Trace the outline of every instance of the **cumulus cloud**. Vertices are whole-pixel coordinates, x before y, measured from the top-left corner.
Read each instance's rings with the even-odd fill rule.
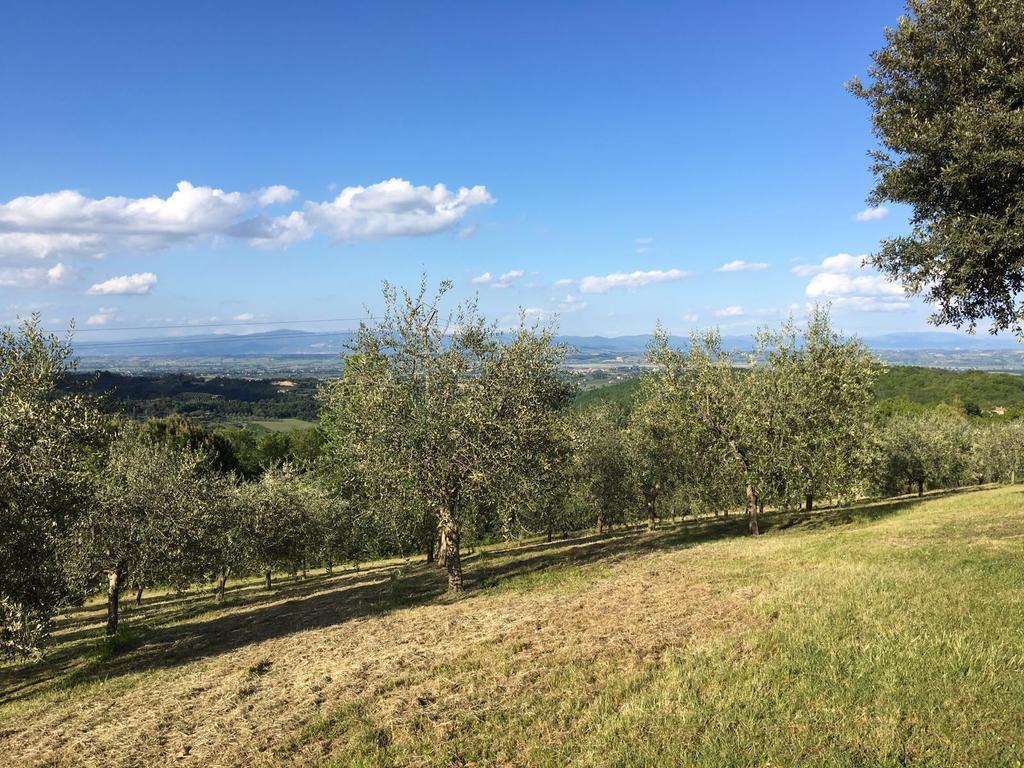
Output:
[[[856,256],[845,253],[841,253],[824,259],[818,264],[804,264],[793,267],[791,271],[795,274],[801,276],[808,276],[820,273],[852,272],[857,270],[866,263],[868,257],[864,255]]]
[[[98,326],[107,324],[112,319],[116,318],[116,309],[101,307],[96,312],[87,318],[86,324],[92,326]]]
[[[162,250],[177,245],[223,237],[239,238],[258,248],[286,247],[321,232],[336,242],[427,235],[456,227],[473,207],[495,202],[484,186],[450,190],[443,184],[416,187],[406,180],[393,178],[374,185],[345,187],[335,199],[327,202],[305,202],[301,209],[275,216],[257,210],[293,202],[298,192],[280,184],[248,192],[230,191],[181,181],[169,196],[89,198],[74,189],[16,198],[0,204],[0,259],[40,259],[68,255],[100,257],[110,253]]]
[[[677,269],[663,270],[637,271],[630,273],[614,273],[603,276],[586,276],[580,282],[580,292],[585,293],[607,293],[610,289],[621,288],[634,289],[653,284],[677,281],[688,277],[690,273]]]
[[[273,185],[259,190],[255,196],[259,205],[265,207],[289,202],[297,196],[298,192],[283,185]]]
[[[855,217],[857,221],[862,222],[881,220],[887,217],[889,213],[888,209],[882,206],[878,206],[876,207],[870,207],[857,213]]]
[[[507,288],[515,281],[526,276],[525,270],[517,269],[508,271],[496,277],[489,271],[485,272],[480,275],[471,278],[470,283],[478,285],[487,285],[493,288]]]
[[[716,317],[723,318],[739,317],[744,316],[745,312],[742,306],[738,305],[733,305],[717,310],[715,313]]]
[[[61,262],[49,268],[39,267],[5,268],[0,268],[0,287],[27,288],[34,288],[55,287],[65,283],[71,271]]]
[[[762,262],[749,262],[742,260],[732,260],[715,269],[716,272],[760,271],[768,268],[769,264]]]
[[[443,183],[432,186],[415,186],[403,179],[393,178],[367,187],[359,186],[345,187],[333,201],[321,203],[305,203],[304,215],[314,228],[325,233],[335,242],[346,242],[402,236],[424,236],[447,230],[459,224],[472,207],[494,203],[494,199],[483,185],[450,191]]]
[[[520,269],[516,269],[501,274],[498,278],[491,282],[491,286],[495,288],[505,288],[512,284],[515,281],[525,276],[525,271]]]
[[[584,310],[587,306],[587,302],[580,297],[571,294],[559,299],[554,300],[551,307],[529,307],[521,310],[525,320],[532,320],[545,321],[555,319],[562,315]]]
[[[94,295],[139,295],[148,294],[158,280],[157,276],[151,272],[146,272],[127,275],[117,276],[91,286],[87,293]]]
[[[903,286],[884,277],[867,267],[867,257],[842,253],[824,259],[819,264],[795,266],[792,270],[795,274],[811,278],[805,289],[805,296],[817,300],[829,301],[834,308],[855,311],[895,311],[910,307]]]
[[[880,275],[876,274],[850,275],[842,273],[824,272],[814,276],[808,284],[804,292],[810,298],[853,295],[872,296],[884,295],[893,296],[904,296],[904,290],[901,284],[892,282]]]
[[[246,322],[251,321],[255,319],[255,315],[250,312],[245,312],[237,315],[232,318],[236,321]]]

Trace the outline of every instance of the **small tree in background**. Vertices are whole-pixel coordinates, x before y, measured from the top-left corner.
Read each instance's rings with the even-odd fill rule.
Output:
[[[599,534],[614,523],[624,523],[635,499],[631,482],[629,459],[624,438],[624,415],[620,407],[612,403],[598,403],[576,414],[573,420],[573,465],[572,480],[578,504],[589,512],[590,522]]]
[[[157,442],[132,426],[125,426],[111,443],[107,457],[97,477],[95,502],[78,523],[75,540],[77,570],[89,584],[101,576],[105,581],[107,597],[107,635],[117,632],[121,591],[129,584],[143,586],[161,583],[182,587],[200,576],[205,566],[204,546],[206,511],[217,494],[205,470],[209,458],[203,454]]]

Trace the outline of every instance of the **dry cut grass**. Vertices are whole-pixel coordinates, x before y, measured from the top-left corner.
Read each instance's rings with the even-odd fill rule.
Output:
[[[742,537],[739,521],[686,523],[650,534],[633,531],[479,554],[468,559],[471,592],[459,600],[446,598],[442,574],[428,565],[384,564],[357,572],[285,583],[273,594],[239,584],[229,605],[219,609],[205,596],[156,596],[127,618],[131,629],[115,653],[96,640],[102,608],[92,604],[64,618],[53,656],[41,665],[0,669],[0,749],[20,766],[226,766],[849,765],[1010,765],[1024,754],[1024,634],[1020,489],[1000,490],[771,518],[769,534],[756,541]],[[959,721],[942,712],[959,706]]]

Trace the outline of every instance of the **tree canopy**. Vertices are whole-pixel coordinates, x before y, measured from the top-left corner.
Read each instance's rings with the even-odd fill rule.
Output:
[[[933,321],[974,328],[979,321],[990,319],[993,331],[1008,329],[1023,333],[1021,294],[1024,283],[1024,1],[1020,0],[908,0],[907,13],[886,35],[886,46],[874,54],[868,84],[854,78],[849,89],[872,107],[874,131],[883,147],[871,153],[877,183],[868,201],[905,203],[912,207],[911,234],[885,240],[872,260],[881,270],[936,306]]]

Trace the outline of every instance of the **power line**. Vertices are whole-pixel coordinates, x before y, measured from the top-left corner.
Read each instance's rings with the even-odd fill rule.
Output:
[[[107,326],[99,328],[76,328],[74,334],[90,332],[143,331],[156,330],[205,328],[224,327],[239,327],[296,324],[324,323],[333,322],[351,322],[374,319],[372,315],[359,317],[324,319],[233,322],[213,323],[202,323],[171,325],[130,326]]]

